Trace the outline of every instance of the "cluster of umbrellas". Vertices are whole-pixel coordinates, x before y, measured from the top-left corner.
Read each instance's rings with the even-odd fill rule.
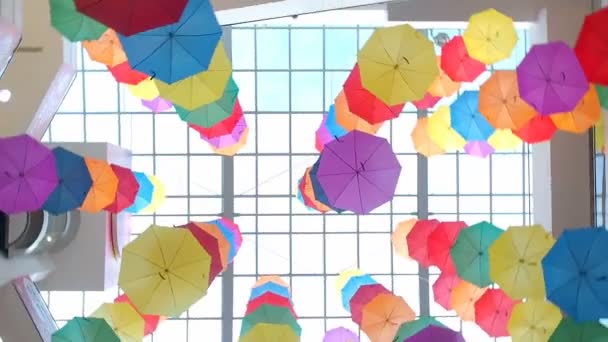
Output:
[[[298,317],[294,309],[289,286],[284,280],[277,276],[265,276],[258,279],[252,289],[242,322],[240,334],[238,341],[243,342],[275,341],[288,342],[299,342],[302,330],[298,322]]]
[[[608,252],[601,248],[602,241],[608,241],[608,232],[602,228],[567,229],[556,241],[541,225],[510,227],[505,231],[485,221],[469,226],[463,222],[441,222],[437,220],[410,220],[400,222],[392,236],[393,246],[398,254],[415,260],[425,267],[436,266],[442,273],[433,285],[434,301],[447,310],[454,310],[463,321],[473,321],[491,337],[511,336],[514,341],[561,341],[556,337],[551,337],[554,332],[565,329],[579,331],[591,329],[607,336],[608,331],[597,322],[608,315],[608,287],[605,276],[608,271]],[[567,319],[562,317],[561,310],[567,315]],[[563,325],[567,328],[555,330]],[[585,340],[578,338],[571,341]]]
[[[141,5],[128,5],[122,0],[109,0],[94,2],[86,0],[50,0],[51,24],[65,37],[73,42],[81,42],[91,59],[106,66],[117,82],[127,85],[131,94],[140,99],[143,105],[154,112],[167,111],[174,107],[181,119],[197,131],[216,153],[224,155],[234,155],[247,143],[248,130],[238,99],[239,88],[232,78],[232,64],[221,39],[222,31],[209,0],[153,0]]]
[[[81,156],[61,147],[50,149],[28,135],[24,134],[0,139],[0,211],[10,214],[40,210],[44,210],[56,216],[77,209],[92,213],[104,211],[115,213],[125,211],[130,213],[153,212],[164,202],[165,188],[161,181],[154,176],[132,171],[127,168],[100,160]]]

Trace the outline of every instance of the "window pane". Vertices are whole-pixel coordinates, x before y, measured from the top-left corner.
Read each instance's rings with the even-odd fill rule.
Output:
[[[285,72],[257,72],[257,109],[262,112],[265,111],[277,112],[289,110],[289,73]]]
[[[323,95],[321,90],[323,87],[323,72],[293,72],[291,78],[291,84],[292,88],[291,95],[291,110],[295,112],[302,111],[317,111],[321,112],[324,110]]]
[[[232,62],[234,70],[243,69],[255,69],[255,30],[251,29],[233,29],[231,32],[231,37],[233,49],[232,52]]]
[[[325,67],[328,69],[339,69],[350,70],[356,62],[358,44],[357,29],[332,29],[326,31],[325,54]]]
[[[85,107],[87,112],[118,112],[118,87],[116,81],[109,72],[88,72],[84,74],[85,98]]]
[[[292,69],[323,69],[323,30],[319,29],[291,29],[291,64]]]
[[[258,29],[256,34],[257,47],[256,45],[257,59],[257,69],[289,69],[289,31],[286,29]]]

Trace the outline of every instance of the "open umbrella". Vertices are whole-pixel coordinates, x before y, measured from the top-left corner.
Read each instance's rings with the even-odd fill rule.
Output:
[[[489,137],[487,141],[492,148],[496,151],[516,151],[521,148],[522,144],[522,139],[515,135],[512,130],[508,129],[496,129],[494,133]]]
[[[237,98],[233,111],[231,115],[210,128],[206,128],[198,125],[189,124],[189,126],[208,139],[216,138],[225,135],[232,133],[237,125],[241,120],[243,116],[243,111],[239,102]]]
[[[512,338],[513,342],[547,342],[562,319],[562,315],[559,308],[550,303],[543,300],[535,299],[530,299],[526,301],[516,304],[513,309],[511,315],[508,325],[508,331]]]
[[[268,275],[264,276],[260,276],[255,283],[253,287],[258,287],[266,284],[271,283],[277,284],[286,288],[289,288],[289,284],[284,280],[280,277],[275,275]]]
[[[139,71],[135,70],[129,65],[128,61],[126,61],[109,68],[109,71],[117,82],[126,84],[135,85],[149,78],[149,76]]]
[[[435,325],[430,325],[428,326],[412,336],[406,341],[411,342],[427,342],[431,341],[452,342],[465,342],[465,340],[461,333],[455,331],[448,328]]]
[[[450,151],[462,150],[466,142],[462,136],[452,128],[451,121],[451,114],[449,106],[439,106],[435,112],[428,117],[427,131],[430,138],[441,150]]]
[[[458,317],[464,321],[475,321],[475,304],[488,288],[481,288],[469,282],[460,279],[460,282],[453,287],[451,297],[451,304],[453,309],[458,315]]]
[[[238,97],[239,89],[236,83],[232,77],[230,77],[225,87],[223,95],[216,101],[206,105],[201,106],[193,110],[189,110],[178,105],[176,105],[176,110],[182,120],[203,127],[209,128],[220,122],[228,117],[233,113],[234,107]]]
[[[398,223],[391,236],[392,245],[396,253],[405,258],[409,258],[409,251],[407,241],[407,237],[415,225],[418,220],[413,218],[411,219],[405,220]]]
[[[90,318],[76,317],[69,321],[60,329],[53,333],[51,340],[53,342],[121,342],[120,339],[104,319],[96,318]]]
[[[51,25],[64,37],[72,42],[77,42],[85,40],[96,40],[108,29],[102,24],[77,11],[74,0],[50,0],[50,7]]]
[[[211,236],[216,239],[219,250],[221,263],[224,269],[229,265],[230,244],[225,236],[218,226],[211,224],[207,222],[191,222],[195,225]]]
[[[57,170],[58,184],[46,201],[43,206],[44,210],[52,214],[57,215],[63,214],[78,208],[83,204],[93,184],[93,182],[84,158],[76,154],[61,147],[57,147],[53,149],[53,153]]]
[[[173,104],[170,102],[164,99],[159,96],[157,96],[151,100],[147,100],[143,99],[141,101],[142,105],[149,109],[154,113],[157,113],[169,110],[173,108]]]
[[[564,42],[557,41],[548,43],[534,45],[527,54],[517,68],[517,76],[521,97],[540,113],[546,115],[573,110],[589,89],[589,84],[574,51]]]
[[[91,60],[101,63],[109,67],[113,67],[127,61],[127,58],[117,35],[115,31],[111,29],[107,29],[97,40],[82,41],[82,45],[85,49]]]
[[[237,254],[241,244],[242,238],[238,229],[232,229],[226,222],[218,219],[211,221],[207,223],[217,226],[228,241],[230,246],[229,257],[229,262],[231,262]]]
[[[577,57],[583,68],[589,81],[595,83],[608,86],[608,70],[605,52],[608,48],[608,29],[605,27],[608,20],[608,9],[604,8],[596,11],[586,16],[575,46],[575,50]]]
[[[338,124],[337,119],[336,109],[334,103],[328,108],[326,123],[326,127],[329,132],[334,138],[341,137],[347,134],[348,132],[346,129]]]
[[[317,200],[310,174],[312,168],[310,167],[306,169],[306,170],[304,175],[298,185],[298,188],[302,196],[306,206],[315,210],[323,213],[332,210],[332,209],[324,204]]]
[[[575,109],[569,112],[554,114],[550,116],[558,129],[573,133],[584,133],[586,132],[600,121],[601,113],[601,108],[597,92],[595,86],[590,86],[584,97],[580,100]]]
[[[427,238],[428,258],[429,263],[438,267],[442,272],[455,273],[456,271],[455,267],[451,258],[450,251],[461,231],[467,227],[467,223],[460,221],[454,221],[452,222],[440,222],[430,233]]]
[[[327,119],[328,115],[323,113],[323,118],[319,126],[315,132],[315,147],[318,152],[321,152],[326,144],[334,140],[334,136],[331,134],[326,125],[327,123]]]
[[[564,317],[559,324],[547,342],[559,342],[563,341],[574,342],[600,342],[608,340],[608,328],[604,327],[600,323],[594,322],[579,323],[567,317]]]
[[[599,101],[602,108],[607,109],[608,109],[608,86],[604,86],[596,85],[596,89],[598,94]]]
[[[278,325],[284,325],[290,327],[297,335],[301,335],[301,328],[296,319],[291,313],[290,309],[288,308],[265,304],[260,306],[255,310],[244,317],[241,326],[241,335],[245,335],[253,328],[257,325],[264,323]]]
[[[500,337],[509,336],[507,329],[508,324],[513,308],[516,303],[501,289],[487,289],[484,293],[475,303],[475,323],[491,337]]]
[[[127,85],[127,88],[132,95],[137,98],[144,100],[151,101],[159,97],[160,95],[158,88],[155,82],[150,78],[148,78],[134,85]]]
[[[212,150],[217,154],[227,156],[234,156],[247,144],[249,132],[249,128],[246,127],[236,143],[217,148],[212,145]]]
[[[9,214],[40,210],[56,187],[58,183],[57,171],[54,154],[46,147],[28,135],[0,138],[0,211]]]
[[[324,206],[336,212],[341,213],[346,210],[330,205],[327,195],[317,177],[319,166],[319,160],[316,161],[309,172],[310,182],[314,194],[314,198]],[[326,208],[321,207],[322,210]]]
[[[208,138],[201,134],[200,137],[208,143],[215,148],[223,148],[237,144],[240,141],[247,130],[248,126],[245,117],[241,115],[241,117],[230,133],[220,136],[212,138]]]
[[[300,336],[290,327],[286,325],[278,324],[258,323],[244,334],[241,334],[238,341],[241,342],[251,342],[270,341],[293,342],[300,342]]]
[[[441,69],[453,80],[457,82],[472,82],[486,70],[486,65],[471,57],[468,52],[462,36],[455,36],[442,47],[441,58]]]
[[[252,301],[268,293],[273,293],[280,296],[287,298],[291,298],[290,290],[288,286],[281,284],[273,282],[269,282],[267,283],[253,287],[248,301]]]
[[[125,303],[131,306],[140,316],[144,322],[143,334],[146,336],[152,334],[157,328],[162,319],[162,316],[154,315],[145,315],[140,313],[131,302],[127,296],[123,294],[114,299],[114,303]]]
[[[214,55],[222,34],[220,25],[208,0],[189,0],[181,18],[174,24],[156,28],[127,37],[123,35],[120,36],[121,42],[132,67],[154,77],[162,82],[170,84],[200,73],[208,69]],[[171,3],[167,6],[179,10],[179,3],[175,4]],[[223,87],[216,98],[220,97],[223,92]],[[185,105],[183,107],[197,108]],[[186,0],[179,0],[180,4]],[[149,18],[148,14],[142,18]]]
[[[148,177],[148,176],[143,173],[139,172],[134,172],[134,175],[139,185],[139,188],[135,200],[131,206],[125,209],[126,212],[133,213],[137,213],[141,211],[152,203],[154,190],[154,186]]]
[[[327,331],[322,341],[323,342],[359,342],[360,340],[358,334],[344,327],[338,327]]]
[[[437,57],[438,66],[439,70],[439,74],[435,80],[430,86],[428,90],[428,94],[432,96],[441,97],[448,97],[453,95],[460,89],[461,83],[457,81],[452,80],[448,74],[441,68],[441,57]]]
[[[280,295],[270,292],[268,292],[248,302],[246,311],[245,316],[249,315],[255,311],[263,305],[268,305],[282,308],[286,308],[290,311],[292,316],[297,319],[297,315],[293,309],[293,305],[289,297],[284,297]]]
[[[118,185],[115,197],[112,203],[106,207],[104,209],[112,213],[118,213],[129,207],[135,202],[139,188],[139,184],[133,172],[129,169],[113,164],[111,164],[111,168],[118,179]]]
[[[360,286],[358,290],[350,300],[350,305],[349,310],[351,317],[352,321],[356,323],[357,325],[361,325],[362,321],[363,309],[375,298],[381,294],[391,294],[391,292],[382,285],[378,283],[372,284],[364,285]]]
[[[485,140],[479,140],[477,141],[469,141],[465,144],[464,149],[465,153],[469,155],[481,158],[486,158],[495,152],[494,148]]]
[[[199,243],[211,257],[209,276],[209,283],[211,284],[212,280],[220,273],[224,270],[224,266],[222,262],[220,250],[220,246],[218,240],[212,235],[208,232],[202,229],[198,224],[192,222],[182,227],[189,230]]]
[[[338,95],[335,100],[336,121],[343,128],[348,131],[356,130],[371,134],[376,134],[378,130],[382,127],[383,122],[378,123],[373,125],[361,117],[351,112],[349,108],[347,99],[345,94],[342,90]]]
[[[380,294],[373,299],[363,308],[362,321],[360,326],[362,331],[373,341],[384,342],[392,342],[399,328],[403,323],[414,320],[416,316],[414,312],[402,297],[391,294]]]
[[[451,124],[455,131],[461,135],[466,141],[476,141],[487,140],[491,135],[495,129],[479,111],[479,91],[464,91],[450,107]]]
[[[548,116],[538,114],[530,120],[526,125],[521,128],[512,132],[523,141],[530,144],[534,144],[544,142],[551,140],[557,130],[554,121]]]
[[[365,275],[366,273],[359,269],[350,269],[344,271],[339,274],[336,280],[335,286],[336,292],[336,294],[340,299],[342,295],[342,290],[351,278],[356,276]],[[287,286],[287,284],[284,285]]]
[[[218,224],[229,230],[232,234],[232,240],[237,253],[241,246],[242,246],[243,238],[239,225],[233,221],[225,217],[222,217],[214,221]]]
[[[127,303],[105,303],[92,313],[90,317],[103,318],[120,338],[121,342],[137,342],[142,341],[144,334],[144,321],[142,317],[133,306]]]
[[[422,316],[417,319],[409,322],[403,323],[399,328],[396,335],[395,341],[400,342],[405,342],[409,341],[409,338],[415,335],[429,326],[434,326],[443,327],[445,326],[434,318],[429,316]]]
[[[418,262],[424,267],[430,267],[431,265],[429,249],[429,237],[434,230],[438,227],[440,223],[438,220],[433,219],[431,220],[418,220],[406,238],[409,254],[410,257]]]
[[[510,57],[518,41],[518,36],[512,18],[505,15],[492,8],[490,8],[472,15],[463,36],[469,55],[485,64],[493,64],[506,59]]]
[[[433,107],[443,98],[441,97],[432,95],[428,92],[424,94],[424,95],[421,99],[413,101],[412,102],[416,109],[421,110],[431,109]]]
[[[422,98],[439,73],[436,61],[436,56],[433,43],[426,37],[408,24],[376,29],[369,39],[359,52],[357,61],[360,69],[363,86],[389,106],[398,105],[407,101],[418,100]]]
[[[119,180],[112,168],[106,161],[89,158],[84,158],[85,162],[92,181],[91,187],[80,209],[83,211],[91,213],[96,213],[102,210],[114,201],[118,188]]]
[[[439,146],[431,137],[430,134],[431,130],[429,128],[429,118],[425,117],[417,118],[416,124],[413,129],[411,133],[411,137],[416,151],[422,155],[428,158],[433,156],[445,154],[447,152]]]
[[[453,290],[461,281],[457,274],[451,274],[446,272],[442,272],[432,286],[433,298],[435,302],[447,310],[452,310],[452,294]]]
[[[152,201],[149,205],[142,209],[140,213],[144,214],[149,213],[154,213],[159,208],[163,205],[166,199],[166,188],[164,184],[157,177],[153,175],[148,175],[148,178],[153,185],[154,191],[153,189]]]
[[[349,279],[342,289],[341,294],[342,304],[345,310],[351,312],[350,303],[352,298],[359,290],[362,286],[367,285],[372,285],[377,284],[377,281],[373,279],[370,275],[366,274],[363,275],[355,276]]]

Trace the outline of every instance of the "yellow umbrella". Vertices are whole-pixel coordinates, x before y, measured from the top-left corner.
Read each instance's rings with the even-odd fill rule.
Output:
[[[148,175],[148,179],[150,180],[154,187],[152,201],[148,207],[144,208],[141,213],[144,214],[154,213],[156,211],[164,204],[166,197],[166,188],[164,184],[157,177],[153,175]]]
[[[234,144],[219,148],[216,148],[212,146],[212,150],[217,154],[227,156],[233,156],[237,154],[247,143],[248,139],[249,127],[247,127],[243,132],[240,137],[238,141]]]
[[[205,295],[208,288],[211,257],[187,229],[177,229],[152,225],[143,233],[124,248],[119,278],[119,285],[137,309],[143,314],[169,316],[178,316]]]
[[[446,106],[440,106],[428,119],[427,129],[430,139],[440,148],[446,151],[451,151],[462,150],[466,142],[464,138],[452,128],[451,124],[450,107]]]
[[[555,242],[554,238],[540,225],[522,227],[509,227],[492,245],[489,249],[490,273],[490,278],[513,299],[536,298],[545,298],[545,285],[541,262],[543,258],[551,248]]]
[[[230,60],[226,52],[223,42],[219,42],[207,70],[172,84],[168,84],[159,80],[154,80],[159,90],[161,97],[171,102],[176,105],[184,108],[190,112],[200,107],[214,102],[220,99],[224,93],[226,87],[232,73],[232,68]]]
[[[562,315],[559,309],[551,303],[543,300],[535,299],[530,299],[525,302],[522,302],[515,305],[511,314],[507,329],[511,337],[513,342],[547,342],[562,319]]]
[[[399,223],[392,234],[391,240],[394,249],[396,253],[405,258],[410,259],[407,242],[407,236],[413,228],[417,221],[417,219],[409,219]]]
[[[447,152],[438,145],[431,139],[428,128],[428,118],[424,117],[418,119],[414,128],[411,134],[411,137],[416,151],[421,154],[428,158],[436,155],[440,155]]]
[[[91,314],[91,317],[100,318],[104,319],[113,330],[122,342],[142,342],[144,335],[144,329],[145,323],[141,315],[128,303],[104,303],[96,311]]]
[[[469,55],[473,58],[485,64],[493,64],[510,57],[518,41],[518,36],[512,18],[505,15],[492,8],[477,13],[471,16],[467,28],[463,34],[463,38]]]
[[[489,145],[493,147],[497,151],[514,151],[520,148],[523,143],[521,139],[517,136],[509,129],[496,129],[492,135],[488,139]]]
[[[296,333],[289,325],[279,324],[260,323],[255,325],[248,331],[244,335],[239,337],[239,342],[269,342],[273,341],[290,342],[300,342],[300,337]]]
[[[346,285],[351,278],[356,276],[365,275],[366,273],[359,269],[350,269],[340,273],[337,279],[335,284],[337,293],[339,298],[341,298],[342,294],[342,290]]]
[[[135,85],[128,85],[128,88],[131,94],[136,97],[143,100],[150,101],[158,97],[159,95],[159,91],[155,83],[152,79],[147,79]]]
[[[434,45],[430,40],[408,24],[382,28],[377,28],[358,54],[358,64],[360,69],[363,86],[377,97],[390,106],[401,104],[407,101],[415,101],[423,98],[429,87],[435,80],[439,74]]]
[[[600,119],[598,123],[595,125],[594,132],[594,141],[596,152],[597,153],[604,153],[605,147],[605,120],[604,115],[600,115]]]

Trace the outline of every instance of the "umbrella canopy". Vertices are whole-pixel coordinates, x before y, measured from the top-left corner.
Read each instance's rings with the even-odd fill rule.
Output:
[[[428,158],[433,156],[440,155],[444,154],[446,151],[439,146],[431,137],[430,134],[431,130],[429,128],[429,118],[425,117],[417,118],[416,124],[411,133],[411,137],[416,151],[422,155]]]
[[[427,342],[431,341],[454,342],[465,342],[465,340],[461,333],[455,331],[448,328],[434,325],[430,325],[420,331],[411,337],[406,341],[411,342]]]
[[[488,142],[492,148],[496,151],[515,151],[521,148],[522,144],[522,140],[514,134],[512,130],[508,129],[496,129],[494,133],[488,138]]]
[[[156,28],[130,36],[120,35],[121,42],[131,65],[135,69],[150,75],[163,82],[169,84],[185,79],[209,69],[211,63],[222,34],[220,25],[208,0],[189,0],[187,5],[179,21],[173,24]],[[221,87],[222,89],[213,94],[218,96],[211,102],[221,97],[225,83]],[[192,110],[198,107],[185,103],[179,104]],[[172,3],[169,7],[180,9]],[[223,50],[223,46],[218,51],[220,55]],[[164,97],[175,103],[172,99]],[[229,75],[224,78],[227,81]],[[206,98],[211,95],[202,96]],[[144,18],[148,18],[147,14]]]
[[[326,332],[322,342],[359,342],[360,340],[358,334],[344,327],[337,327],[339,328],[334,328]]]
[[[382,285],[378,283],[374,284],[363,285],[359,288],[355,294],[350,300],[350,306],[348,311],[350,312],[352,321],[359,325],[362,323],[363,309],[376,297],[381,294],[391,294],[391,292]]]
[[[92,181],[92,184],[84,201],[80,209],[83,211],[91,213],[96,213],[101,211],[110,204],[114,202],[118,188],[119,180],[112,168],[106,161],[89,158],[85,158],[84,160]]]
[[[430,138],[441,150],[450,151],[462,150],[466,142],[462,136],[452,128],[451,121],[451,114],[449,106],[439,106],[435,112],[428,117],[427,131]]]
[[[192,222],[197,226],[205,232],[212,236],[216,239],[219,249],[221,262],[224,269],[229,263],[230,248],[231,248],[230,244],[227,238],[219,228],[217,225],[211,224],[207,222]]]
[[[327,129],[334,138],[344,136],[349,132],[345,128],[339,125],[337,121],[335,104],[331,104],[327,113],[326,126]]]
[[[507,329],[508,324],[513,308],[516,303],[501,289],[487,289],[484,293],[477,301],[474,305],[475,313],[475,321],[490,337],[505,337],[510,335]]]
[[[223,95],[218,100],[207,105],[200,106],[194,110],[189,110],[178,105],[176,105],[176,110],[180,117],[183,121],[207,128],[212,127],[223,120],[229,117],[233,113],[234,107],[238,97],[239,89],[236,83],[232,77],[230,77],[225,87]],[[205,73],[209,74],[210,70]]]
[[[406,24],[395,26],[376,29],[369,39],[359,52],[357,61],[360,69],[363,86],[389,106],[398,105],[408,101],[417,100],[422,98],[439,73],[436,61],[436,56],[433,43],[410,25]]]
[[[114,299],[114,303],[125,303],[131,306],[140,316],[144,322],[143,334],[146,336],[152,334],[157,328],[162,318],[161,316],[155,315],[145,315],[140,313],[131,302],[127,296],[123,294]]]
[[[206,294],[208,288],[211,257],[188,230],[156,226],[152,226],[123,248],[122,261],[119,276],[119,285],[141,313],[168,316],[178,316]]]
[[[359,269],[350,269],[340,273],[337,278],[335,283],[336,295],[341,298],[342,294],[342,290],[346,285],[351,278],[356,276],[365,275],[366,273]],[[285,286],[289,286],[286,283]]]
[[[228,241],[230,246],[229,255],[229,262],[231,262],[237,254],[241,244],[242,238],[238,229],[233,229],[224,221],[219,220],[221,219],[217,219],[207,223],[217,226]]]
[[[211,259],[210,263],[209,280],[210,285],[212,281],[220,273],[224,270],[224,266],[221,259],[220,246],[218,240],[212,235],[208,232],[202,229],[197,223],[192,222],[183,227],[188,229],[203,248],[210,255]]]
[[[268,292],[248,302],[246,311],[245,316],[249,315],[255,311],[263,305],[268,305],[276,307],[287,308],[290,312],[293,317],[297,319],[297,315],[294,310],[292,303],[289,298],[281,296],[271,292]]]
[[[113,67],[122,63],[127,62],[127,58],[117,35],[115,31],[111,29],[107,29],[97,40],[82,41],[82,45],[85,49],[91,60],[101,63],[109,67]]]
[[[387,140],[359,131],[353,131],[343,137],[326,145],[321,155],[316,176],[332,206],[352,211],[358,214],[366,214],[387,202],[391,200],[394,195],[398,179],[401,172],[401,166]]]
[[[306,206],[323,213],[331,210],[331,208],[317,200],[316,196],[312,182],[310,173],[312,169],[311,167],[306,169],[305,173],[300,182],[298,186],[299,190],[301,193]]]
[[[128,85],[127,88],[131,94],[137,98],[144,100],[151,101],[159,97],[160,95],[158,88],[154,81],[150,78],[142,81],[135,85]]]
[[[442,47],[441,62],[441,69],[453,80],[457,82],[472,82],[486,70],[486,65],[471,57],[468,52],[462,36],[455,36]]]
[[[453,274],[442,272],[432,286],[433,294],[433,298],[435,302],[447,310],[452,310],[452,294],[453,290],[461,281],[457,274]]]
[[[293,331],[293,329],[286,325],[261,323],[251,328],[246,334],[241,334],[238,341],[243,342],[275,341],[288,342],[300,342],[300,336]]]
[[[227,156],[233,156],[237,154],[247,143],[248,139],[249,129],[250,128],[246,127],[240,137],[238,141],[234,144],[218,148],[212,146],[212,150],[217,154]]]
[[[241,335],[244,335],[255,326],[259,324],[264,323],[289,326],[297,335],[301,335],[301,328],[296,319],[291,313],[290,309],[266,304],[260,306],[255,310],[244,317],[242,322],[241,331]]]
[[[273,293],[286,298],[291,298],[290,290],[288,286],[281,284],[273,282],[269,282],[267,283],[253,287],[250,296],[249,301],[252,301],[268,293]]]
[[[141,211],[152,203],[154,190],[154,186],[148,177],[148,176],[143,173],[139,172],[134,172],[134,175],[139,185],[139,188],[135,200],[131,206],[125,209],[126,212],[133,213],[137,213]]]
[[[286,288],[289,288],[289,284],[280,277],[275,275],[271,275],[267,276],[260,276],[256,282],[255,281],[254,287],[258,287],[266,284],[271,283],[277,284]]]
[[[419,110],[430,109],[436,105],[442,98],[437,96],[434,96],[427,92],[421,99],[414,101],[412,101],[412,104]]]
[[[351,277],[344,286],[341,291],[342,304],[345,310],[350,312],[351,310],[350,303],[353,297],[359,290],[362,286],[367,285],[373,285],[378,283],[370,275],[366,274]]]
[[[460,221],[456,221],[452,222],[440,222],[430,233],[427,238],[428,258],[429,263],[438,267],[442,272],[455,273],[456,269],[451,258],[450,252],[460,232],[467,227],[467,223]]]
[[[407,237],[413,228],[417,221],[418,220],[413,218],[411,219],[405,220],[398,223],[391,236],[392,245],[396,253],[405,258],[409,258],[409,251],[407,241]]]
[[[427,268],[431,266],[429,251],[429,242],[428,240],[431,233],[438,227],[440,223],[438,220],[433,219],[431,220],[418,220],[406,238],[409,254],[410,257],[415,260],[423,266]]]
[[[401,324],[414,320],[416,316],[414,312],[402,297],[391,294],[380,294],[366,305],[363,309],[361,329],[372,341],[385,342],[392,342]]]
[[[573,133],[584,133],[586,132],[600,121],[601,113],[601,108],[597,92],[596,87],[590,85],[589,89],[583,98],[578,103],[574,110],[564,113],[558,113],[550,116],[558,129]]]
[[[544,142],[551,140],[557,129],[552,119],[548,116],[538,114],[530,120],[526,125],[521,128],[512,132],[523,141],[530,144],[534,144]]]
[[[150,213],[154,213],[159,208],[163,205],[166,199],[166,187],[156,176],[152,175],[148,175],[148,178],[153,185],[154,191],[153,189],[152,201],[149,205],[142,210],[141,211],[142,214]]]
[[[376,134],[378,130],[382,127],[383,122],[376,124],[372,125],[367,121],[359,116],[351,112],[349,108],[347,99],[345,94],[342,90],[338,95],[335,100],[336,122],[343,128],[348,131],[356,130],[371,134]]]
[[[555,244],[543,259],[542,262],[547,298],[556,305],[570,317],[580,322],[597,321],[602,318],[608,317],[608,291],[606,291],[606,285],[608,281],[608,230],[595,228],[585,228],[583,229],[572,229],[564,231]]]
[[[78,11],[100,22],[124,35],[130,35],[177,22],[184,11],[188,0],[106,0],[101,1],[97,0],[74,0]]]
[[[583,97],[589,88],[589,84],[574,51],[564,42],[558,41],[534,45],[527,54],[517,68],[517,78],[521,97],[540,113],[544,115],[572,111]]]
[[[596,11],[586,17],[576,43],[575,48],[576,55],[584,70],[589,81],[595,83],[601,84],[608,87],[608,71],[605,52],[608,48],[608,31],[605,24],[608,20],[608,9],[604,8]]]
[[[243,116],[243,111],[239,102],[238,99],[235,103],[234,109],[231,115],[227,118],[218,123],[210,128],[206,128],[201,126],[190,124],[189,126],[195,130],[202,135],[209,139],[218,137],[229,134],[234,131],[235,128]]]
[[[453,95],[460,89],[461,83],[457,81],[452,80],[448,74],[441,68],[441,57],[437,57],[437,61],[439,70],[439,75],[435,80],[430,86],[428,90],[428,94],[432,96],[440,97],[448,97]]]
[[[318,201],[323,205],[339,213],[344,212],[344,209],[338,208],[330,204],[327,196],[322,186],[317,177],[319,166],[319,159],[313,165],[309,173],[310,179],[310,183],[312,186],[314,194],[314,198]]]
[[[408,339],[428,327],[433,326],[443,327],[445,326],[434,318],[429,316],[422,316],[414,321],[407,322],[402,324],[397,332],[396,336],[395,341],[402,342],[410,341]]]
[[[58,184],[57,169],[54,154],[46,147],[28,135],[0,138],[0,211],[9,214],[40,210]]]
[[[555,242],[551,234],[539,225],[523,227],[509,227],[494,243],[489,249],[490,271],[490,278],[502,288],[513,299],[535,298],[545,298],[545,287],[541,263],[542,259],[552,247]]]
[[[142,105],[151,110],[152,112],[157,113],[169,110],[173,108],[173,104],[170,102],[164,99],[159,96],[158,96],[151,100],[147,100],[143,99],[141,101]]]
[[[518,36],[512,18],[505,15],[492,8],[477,13],[471,16],[466,30],[463,35],[464,40],[467,50],[472,57],[485,64],[494,64],[510,57],[518,41]]]
[[[115,198],[112,203],[104,209],[112,213],[118,213],[129,207],[135,202],[139,189],[139,184],[133,172],[129,169],[113,164],[111,164],[111,168],[118,179],[118,185]]]
[[[452,288],[451,304],[453,309],[463,321],[475,321],[475,304],[488,288],[481,288],[473,284],[463,280],[459,280],[461,281]]]
[[[74,0],[50,0],[50,7],[51,25],[65,38],[73,42],[77,42],[85,40],[96,40],[108,29],[102,24],[84,15],[76,10]]]
[[[579,323],[567,317],[564,317],[559,324],[547,342],[558,342],[562,341],[581,342],[600,342],[608,340],[608,329],[599,323],[595,322]]]
[[[119,337],[122,342],[137,342],[142,341],[144,334],[144,321],[141,315],[128,303],[106,303],[101,305],[98,309],[91,314],[92,317],[100,318],[104,319]]]
[[[208,138],[204,135],[200,135],[202,139],[209,143],[212,147],[217,148],[222,148],[237,144],[241,139],[243,135],[247,130],[248,126],[244,116],[241,117],[235,126],[232,132],[228,134],[217,137],[212,138]]]
[[[608,86],[604,86],[596,85],[596,89],[598,94],[599,101],[602,108],[607,109],[608,109]]]
[[[52,151],[55,158],[56,170],[58,180],[58,184],[43,205],[43,209],[51,214],[58,215],[71,211],[80,207],[84,202],[92,186],[93,182],[84,158],[76,154],[61,147],[57,147]]]
[[[315,132],[315,147],[319,153],[321,152],[326,144],[334,140],[334,136],[330,132],[327,127],[327,119],[328,115],[323,113],[323,118],[318,128]]]
[[[136,85],[148,78],[149,76],[139,71],[132,69],[127,60],[126,61],[109,68],[109,71],[117,82],[122,83],[133,85]]]
[[[229,230],[232,234],[232,239],[237,253],[238,251],[242,245],[243,239],[240,229],[239,225],[227,218],[223,217],[220,218],[216,220],[218,224]]]
[[[498,129],[517,129],[521,128],[537,114],[533,107],[531,106],[520,97],[517,79],[517,72],[502,70],[494,72],[490,78],[480,87],[479,100],[479,110],[482,114],[492,126]]]
[[[487,140],[495,130],[494,128],[479,111],[479,91],[464,91],[450,107],[451,124],[455,131],[461,135],[466,141],[476,141]]]
[[[483,141],[470,141],[465,144],[464,149],[465,153],[469,155],[481,158],[486,158],[495,152],[494,148],[486,141],[482,140]]]
[[[562,319],[562,315],[559,308],[550,303],[543,300],[535,299],[530,299],[525,302],[519,303],[514,306],[508,325],[508,331],[512,338],[513,342],[547,342]]]
[[[60,329],[53,333],[51,340],[53,342],[121,342],[120,339],[104,319],[96,318],[90,318],[76,317],[69,321]]]

